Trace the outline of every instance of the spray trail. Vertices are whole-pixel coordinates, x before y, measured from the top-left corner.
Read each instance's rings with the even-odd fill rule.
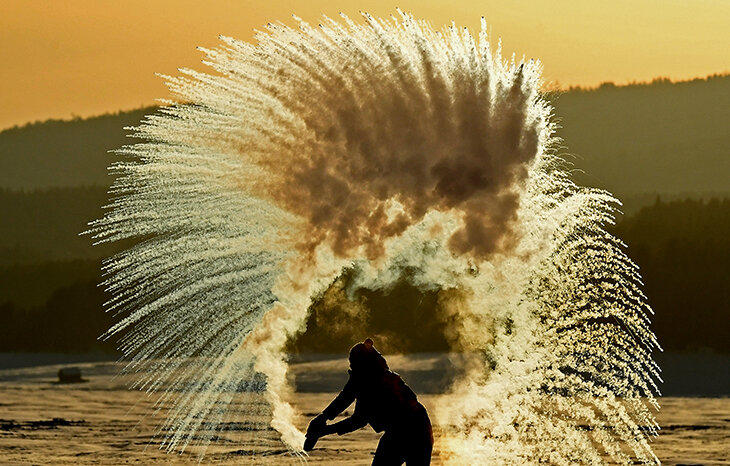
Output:
[[[651,413],[659,372],[650,355],[658,345],[650,329],[638,270],[603,226],[612,222],[615,199],[606,192],[578,187],[570,181],[558,156],[550,107],[539,93],[540,65],[536,62],[507,62],[489,45],[484,20],[478,37],[453,26],[440,32],[402,12],[401,18],[384,21],[365,15],[364,24],[326,19],[317,28],[300,21],[298,30],[271,24],[254,45],[224,37],[221,49],[203,51],[216,75],[181,69],[183,77],[166,77],[178,104],[173,102],[135,128],[141,142],[118,151],[128,158],[112,167],[119,176],[111,190],[114,198],[105,217],[91,224],[98,242],[137,238],[138,244],[106,262],[107,287],[114,295],[108,307],[123,316],[108,334],[122,333],[121,346],[133,370],[140,371],[139,387],[169,396],[180,393],[164,428],[168,450],[184,449],[192,440],[204,444],[212,438],[196,434],[203,423],[220,422],[233,393],[263,373],[273,426],[291,451],[300,451],[304,435],[294,427],[284,345],[289,337],[303,331],[311,298],[326,289],[347,268],[354,271],[353,287],[379,289],[405,277],[421,289],[441,289],[440,310],[449,314],[454,349],[472,355],[435,415],[444,432],[439,440],[444,461],[452,463],[598,463],[607,457],[619,462],[657,462],[647,441],[658,427]]]

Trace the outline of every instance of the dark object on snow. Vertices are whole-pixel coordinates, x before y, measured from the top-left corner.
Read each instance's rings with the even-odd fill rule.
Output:
[[[68,367],[59,369],[58,373],[59,383],[77,383],[84,382],[86,379],[82,379],[81,372],[80,368],[76,367]]]
[[[352,348],[349,358],[351,367],[349,380],[339,395],[316,417],[310,422],[304,446],[305,452],[313,449],[318,439],[323,436],[335,433],[341,435],[358,429],[368,424],[377,432],[385,431],[378,445],[372,465],[400,465],[404,462],[409,466],[424,466],[430,464],[433,442],[431,423],[424,407],[418,402],[415,394],[395,372],[390,371],[385,358],[374,348],[372,339],[368,339]],[[356,403],[353,415],[334,424],[326,424],[349,406],[354,400]]]

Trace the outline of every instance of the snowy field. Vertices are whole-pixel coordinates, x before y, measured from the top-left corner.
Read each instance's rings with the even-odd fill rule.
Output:
[[[77,384],[58,384],[56,374],[59,368],[69,366],[57,364],[0,370],[0,464],[194,464],[198,462],[197,448],[191,447],[182,454],[168,454],[159,449],[159,440],[152,439],[165,408],[153,417],[156,396],[129,390],[130,377],[118,376],[121,364],[98,361],[74,364],[81,369],[86,382]],[[657,415],[663,431],[654,442],[655,452],[664,464],[730,464],[730,397],[665,397],[660,400],[663,409]],[[252,415],[247,406],[262,407],[259,394],[242,393],[236,404],[241,413],[225,424],[216,442],[208,448],[203,464],[299,464],[300,460],[282,448],[275,431],[265,426],[261,412]],[[292,364],[297,390],[295,404],[304,415],[300,420],[301,428],[330,401],[346,378],[346,359],[321,356]],[[430,409],[439,402],[439,394],[449,379],[448,355],[421,355],[389,357],[389,362],[419,394],[421,401]],[[311,464],[348,465],[370,464],[379,435],[366,428],[352,434],[323,438],[308,458]],[[433,464],[440,464],[438,438],[440,427],[435,425],[436,444]]]

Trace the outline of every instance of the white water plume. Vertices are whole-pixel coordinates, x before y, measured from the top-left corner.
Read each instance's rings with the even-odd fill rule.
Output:
[[[551,109],[540,93],[540,65],[536,62],[507,62],[489,44],[484,21],[478,38],[454,26],[439,32],[401,12],[401,18],[384,21],[364,15],[364,24],[326,19],[318,27],[269,25],[253,45],[223,36],[220,49],[204,51],[213,75],[182,69],[183,77],[166,77],[176,99],[135,129],[140,142],[117,151],[127,158],[114,166],[113,200],[105,217],[91,224],[98,242],[137,238],[138,244],[106,262],[107,288],[114,295],[107,308],[122,315],[108,335],[122,333],[121,347],[145,390],[160,390],[175,403],[163,428],[168,450],[183,450],[190,442],[209,443],[213,434],[200,434],[201,426],[220,422],[232,397],[247,383],[257,388],[256,373],[265,375],[265,397],[271,408],[271,424],[291,451],[300,452],[304,436],[295,426],[284,348],[288,339],[304,331],[310,303],[348,267],[358,288],[381,289],[405,277],[421,290],[439,290],[439,309],[448,315],[453,349],[473,356],[432,415],[443,431],[437,440],[443,461],[452,464],[479,464],[657,462],[648,441],[658,428],[652,414],[659,371],[650,354],[658,345],[650,329],[638,269],[625,254],[621,242],[605,231],[617,202],[609,193],[574,185],[557,155]]]

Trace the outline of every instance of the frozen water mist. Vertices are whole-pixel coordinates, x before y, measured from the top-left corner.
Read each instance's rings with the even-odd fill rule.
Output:
[[[166,77],[176,99],[135,129],[140,142],[117,151],[126,158],[114,166],[113,200],[105,217],[92,223],[91,231],[99,242],[137,238],[137,245],[106,261],[106,286],[114,295],[107,307],[121,316],[108,335],[120,334],[122,348],[143,389],[162,392],[161,401],[174,400],[174,406],[162,430],[168,450],[181,450],[191,443],[207,444],[214,438],[208,426],[223,422],[235,394],[259,388],[263,373],[271,424],[294,454],[300,451],[304,435],[295,427],[284,347],[289,337],[303,331],[311,298],[326,289],[346,267],[354,269],[353,287],[380,289],[402,278],[405,270],[415,287],[440,290],[440,311],[450,315],[453,349],[467,354],[460,377],[442,398],[433,417],[443,430],[437,441],[444,461],[452,464],[534,463],[657,462],[648,441],[658,428],[653,416],[658,370],[650,355],[658,343],[651,332],[638,270],[604,226],[612,221],[616,200],[607,192],[575,186],[557,155],[551,109],[539,92],[540,64],[507,62],[490,48],[484,23],[477,39],[456,26],[439,32],[403,13],[399,19],[378,20],[366,15],[363,24],[325,19],[320,27],[269,25],[253,45],[222,36],[222,48],[204,51],[213,75],[182,69],[183,77]]]

